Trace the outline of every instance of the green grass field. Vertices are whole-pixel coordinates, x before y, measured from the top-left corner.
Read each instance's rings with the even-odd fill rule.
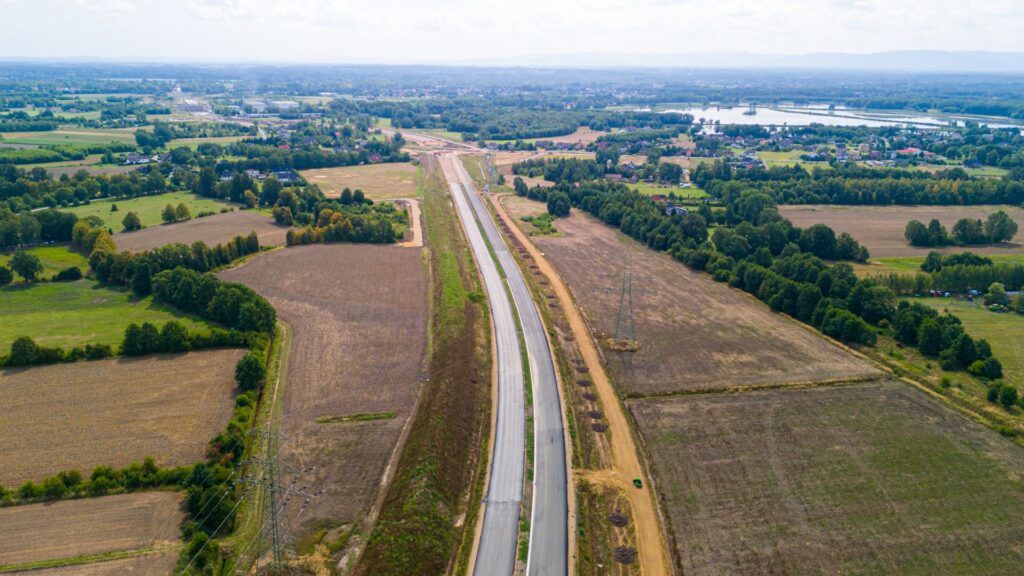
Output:
[[[639,182],[634,184],[626,184],[632,189],[649,196],[658,195],[658,194],[667,196],[673,192],[677,198],[703,198],[708,196],[704,190],[694,186],[688,188],[672,187],[664,187],[653,184]]]
[[[975,338],[983,338],[989,342],[995,356],[1003,364],[1005,376],[1008,382],[1018,385],[1024,381],[1024,316],[1014,313],[998,313],[987,310],[978,302],[957,301],[951,298],[907,298],[907,300],[924,304],[941,311],[945,310],[961,319],[968,334]]]
[[[185,203],[193,216],[204,211],[218,212],[223,208],[229,208],[234,206],[227,202],[201,197],[188,192],[174,192],[159,195],[119,200],[98,200],[86,205],[64,209],[75,214],[81,219],[90,216],[96,216],[104,220],[104,225],[118,232],[123,231],[122,220],[128,212],[135,212],[145,227],[162,224],[161,212],[168,203],[176,207],[180,203]],[[113,204],[117,205],[118,211],[110,212]]]
[[[891,273],[891,272],[912,274],[920,271],[920,267],[924,260],[924,256],[913,256],[909,257],[895,257],[871,259],[869,266],[859,266],[859,270],[871,273]],[[999,264],[1024,264],[1024,254],[999,254],[984,256]],[[970,251],[968,247],[965,251]]]
[[[160,325],[169,320],[178,319],[190,330],[201,330],[207,325],[154,302],[149,298],[136,301],[129,291],[121,291],[104,286],[90,279],[67,283],[43,283],[32,285],[19,284],[0,289],[0,354],[8,351],[13,340],[21,336],[31,336],[39,345],[68,347],[100,343],[115,345],[119,343],[128,324],[150,322]]]
[[[223,136],[219,137],[203,137],[175,139],[167,144],[168,149],[183,147],[188,147],[193,149],[197,148],[200,144],[217,144],[224,146],[242,140],[246,136]]]
[[[801,164],[809,169],[815,166],[819,166],[825,169],[832,168],[827,162],[808,162],[800,159],[800,157],[808,152],[798,149],[787,151],[758,151],[757,155],[768,167],[777,166],[788,166],[796,164]]]
[[[44,268],[41,276],[45,278],[53,275],[63,269],[73,266],[77,266],[85,273],[88,269],[88,261],[86,257],[76,252],[72,251],[66,246],[60,245],[42,246],[29,249],[25,251],[39,258]],[[0,265],[7,266],[13,252],[0,253]]]
[[[112,143],[134,143],[135,139],[132,131],[110,129],[106,130],[97,130],[81,128],[62,128],[54,131],[44,132],[20,132],[5,134],[4,141],[8,143],[43,145],[77,145],[82,144],[86,145]]]

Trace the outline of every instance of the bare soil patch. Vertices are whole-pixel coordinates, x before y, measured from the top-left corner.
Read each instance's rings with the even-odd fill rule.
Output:
[[[304,535],[321,526],[335,526],[361,520],[370,507],[402,429],[413,410],[420,388],[418,376],[425,347],[427,298],[426,275],[420,251],[391,246],[331,244],[301,246],[269,253],[220,274],[223,279],[246,284],[267,298],[293,330],[282,411],[282,431],[289,439],[282,449],[283,462],[298,469],[317,466],[302,478],[314,490],[326,490],[293,525]],[[356,414],[394,412],[395,419],[317,424],[316,419]]]
[[[236,210],[181,222],[149,227],[135,232],[114,234],[114,240],[119,251],[140,252],[168,244],[175,243],[191,244],[199,239],[210,246],[225,243],[240,235],[247,235],[254,230],[257,234],[261,245],[268,246],[284,245],[288,228],[276,225],[268,215],[249,210]]]
[[[369,199],[382,200],[415,197],[417,192],[417,167],[407,161],[403,163],[387,163],[308,170],[299,173],[311,184],[316,184],[328,198],[338,198],[344,188],[361,189]]]
[[[0,508],[0,565],[16,564],[140,549],[177,543],[179,539],[179,525],[184,516],[181,507],[182,497],[179,493],[159,491],[129,494]],[[68,566],[61,574],[95,572],[71,572]]]
[[[599,137],[608,133],[604,131],[594,130],[588,127],[583,126],[578,128],[575,132],[565,135],[552,137],[536,138],[533,140],[545,140],[560,143],[568,143],[572,144],[577,143],[585,145],[596,142]]]
[[[1009,440],[960,415],[928,396],[900,382],[878,382],[870,384],[634,400],[628,402],[644,437],[659,484],[659,493],[671,527],[676,568],[687,575],[852,574],[948,575],[953,574],[1018,574],[1024,552],[1017,544],[1024,535],[1020,519],[1024,513],[1024,453]]]
[[[827,205],[779,205],[780,213],[799,227],[806,227],[819,223],[825,223],[838,233],[847,232],[869,249],[872,258],[915,256],[925,256],[932,248],[910,246],[904,237],[907,222],[916,219],[927,225],[931,219],[939,219],[951,233],[955,222],[962,218],[985,219],[989,214],[1003,209],[1024,230],[1024,210],[1013,206],[849,206]],[[982,254],[1024,254],[1024,244],[1019,243],[1019,235],[1017,241],[995,245],[964,247],[946,247],[940,250],[947,252],[958,252],[966,250]]]
[[[152,456],[160,466],[188,465],[201,459],[208,441],[223,429],[233,410],[234,368],[243,351],[234,349],[72,363],[0,371],[0,387],[5,398],[0,404],[0,436],[3,440],[3,465],[0,469],[0,484],[13,488],[28,480],[36,481],[62,470],[78,469],[87,476],[96,465],[120,467]]]
[[[616,335],[625,266],[630,259],[632,274],[632,314],[638,348],[635,352],[611,350],[606,344],[604,352],[612,377],[627,395],[647,395],[748,386],[851,378],[876,373],[871,366],[790,319],[770,311],[765,305],[684,265],[633,240],[575,209],[569,217],[555,220],[559,236],[539,236],[532,238],[564,278],[601,344]],[[515,210],[524,203],[509,205]]]

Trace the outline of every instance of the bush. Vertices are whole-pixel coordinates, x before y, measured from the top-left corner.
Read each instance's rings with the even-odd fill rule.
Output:
[[[64,282],[74,281],[82,279],[83,274],[80,268],[76,266],[72,266],[61,270],[56,276],[55,281]]]
[[[235,378],[240,388],[246,391],[257,390],[263,385],[266,374],[266,370],[263,362],[254,352],[249,352],[242,357],[236,366]]]
[[[8,268],[4,266],[0,266],[0,286],[3,286],[9,284],[13,281],[13,275],[12,271]]]

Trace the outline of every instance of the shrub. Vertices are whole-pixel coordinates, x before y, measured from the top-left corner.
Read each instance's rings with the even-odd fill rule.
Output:
[[[9,284],[13,281],[13,275],[12,271],[8,268],[4,266],[0,266],[0,286],[3,286]]]
[[[80,268],[76,266],[71,266],[60,271],[55,278],[56,281],[65,282],[79,280],[84,276]]]
[[[235,378],[240,388],[247,391],[259,389],[262,385],[266,376],[266,370],[264,365],[260,358],[256,354],[249,352],[242,357],[236,366]]]

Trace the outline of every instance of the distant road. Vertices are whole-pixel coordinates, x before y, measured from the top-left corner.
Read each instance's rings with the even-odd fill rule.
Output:
[[[442,157],[441,162],[457,208],[484,277],[495,325],[495,346],[498,352],[498,410],[485,512],[474,572],[480,576],[512,574],[515,563],[524,468],[525,420],[522,352],[515,328],[515,321],[505,287],[511,295],[522,329],[533,390],[534,448],[534,477],[527,574],[564,576],[568,571],[568,514],[566,453],[561,403],[546,332],[531,293],[520,270],[457,155],[449,154]],[[490,255],[484,235],[492,248],[497,261]],[[503,283],[498,269],[506,275]]]

